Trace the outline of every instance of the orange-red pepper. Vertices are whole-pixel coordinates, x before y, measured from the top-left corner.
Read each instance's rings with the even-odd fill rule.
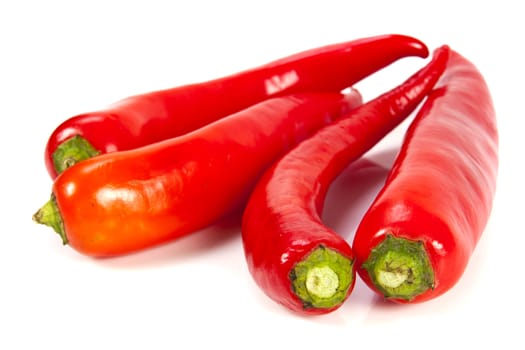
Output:
[[[51,226],[60,234],[64,242],[84,254],[94,256],[111,256],[129,253],[172,240],[206,226],[242,205],[262,171],[291,147],[350,109],[361,103],[361,97],[357,91],[353,90],[346,95],[339,93],[320,93],[300,94],[269,99],[185,135],[131,150],[105,154],[82,161],[67,169],[55,180],[50,201],[35,214],[34,219],[38,222]]]

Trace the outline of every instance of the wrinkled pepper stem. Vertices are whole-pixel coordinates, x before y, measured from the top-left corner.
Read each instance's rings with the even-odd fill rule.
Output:
[[[434,273],[423,243],[401,238],[397,238],[389,233],[384,240],[373,250],[363,266],[367,271],[373,283],[383,294],[387,298],[397,298],[406,300],[410,300],[429,289],[434,287]]]
[[[43,205],[32,217],[35,222],[48,226],[54,229],[55,232],[58,233],[61,238],[64,245],[68,244],[68,240],[65,234],[62,218],[58,209],[54,195],[51,195],[50,200]]]
[[[64,170],[77,163],[100,154],[100,152],[93,147],[86,139],[79,135],[75,135],[58,146],[52,155],[53,163],[58,174],[62,173]]]
[[[353,261],[333,250],[321,245],[314,250],[303,260],[298,263],[290,273],[290,279],[292,283],[292,288],[294,292],[302,301],[305,309],[313,307],[318,308],[330,308],[342,303],[346,297],[348,290],[352,283],[353,277],[352,273]]]

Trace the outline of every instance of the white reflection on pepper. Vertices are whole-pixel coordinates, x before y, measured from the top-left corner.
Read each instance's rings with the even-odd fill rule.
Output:
[[[67,195],[67,196],[71,197],[74,193],[76,189],[76,184],[74,182],[71,182],[67,183],[65,191]]]
[[[122,189],[116,188],[105,187],[101,189],[96,193],[97,202],[104,206],[110,205],[116,201],[121,201],[125,203],[132,203],[137,200],[137,195],[136,191],[123,188]]]
[[[291,70],[282,74],[273,76],[265,80],[265,86],[267,95],[272,95],[280,92],[288,88],[296,83],[299,79],[297,72],[295,70]]]

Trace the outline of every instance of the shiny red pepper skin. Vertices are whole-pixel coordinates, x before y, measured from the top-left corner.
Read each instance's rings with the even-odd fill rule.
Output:
[[[98,152],[105,153],[131,149],[186,133],[273,96],[302,92],[338,92],[399,59],[408,56],[418,56],[425,57],[428,53],[426,46],[416,39],[401,35],[382,35],[321,47],[293,55],[259,67],[215,80],[148,93],[127,98],[102,110],[75,116],[65,121],[54,130],[47,143],[45,153],[45,164],[50,175],[53,179],[58,175],[53,160],[53,154],[60,145],[74,136],[79,135],[86,139]]]
[[[352,268],[352,279],[345,296],[329,307],[313,307],[299,297],[292,286],[293,268],[316,248],[331,249],[353,261],[352,249],[345,239],[322,223],[321,215],[327,190],[336,177],[351,163],[371,148],[400,123],[409,116],[431,90],[445,69],[449,53],[449,47],[443,47],[435,51],[433,60],[401,85],[354,110],[316,133],[290,151],[267,170],[253,191],[243,215],[242,230],[243,246],[248,267],[256,283],[271,299],[293,311],[303,314],[324,314],[339,308],[352,290],[355,282],[355,270]],[[323,261],[318,264],[324,266],[329,263]],[[337,263],[332,270],[337,269]]]
[[[421,242],[427,254],[434,277],[434,286],[410,299],[392,297],[387,299],[400,303],[427,301],[445,293],[457,283],[464,271],[489,218],[495,191],[498,165],[498,136],[495,113],[490,93],[483,76],[473,64],[453,50],[446,71],[435,89],[429,96],[407,131],[404,143],[384,186],[365,215],[357,230],[353,243],[361,277],[377,294],[384,295],[374,284],[363,264],[388,234],[415,242]]]
[[[73,248],[86,255],[102,257],[126,254],[172,240],[204,227],[239,207],[243,204],[260,174],[275,159],[294,145],[350,109],[362,103],[359,92],[353,91],[345,95],[338,93],[299,94],[269,99],[185,135],[131,150],[105,154],[85,160],[65,170],[54,182],[52,199],[35,216],[35,221],[46,224],[46,214],[58,211],[60,216],[61,236]]]

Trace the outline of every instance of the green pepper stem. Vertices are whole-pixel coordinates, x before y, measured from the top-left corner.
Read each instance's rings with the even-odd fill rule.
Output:
[[[81,161],[97,155],[101,153],[93,147],[86,139],[79,135],[75,135],[58,146],[52,155],[53,163],[57,174],[59,174],[69,167]]]
[[[368,273],[372,282],[383,295],[387,298],[397,298],[410,301],[418,295],[434,287],[434,273],[423,243],[420,241],[414,241],[402,238],[397,238],[390,234],[387,234],[385,239],[376,247],[372,251],[368,259],[364,262],[363,267]]]
[[[290,273],[290,278],[293,292],[302,300],[305,309],[312,308],[331,308],[342,304],[346,298],[350,287],[354,279],[353,268],[353,261],[339,253],[321,245],[315,249],[301,261],[297,263]]]
[[[36,223],[45,225],[51,227],[61,238],[64,245],[68,244],[68,239],[67,239],[63,225],[63,221],[57,206],[55,196],[52,194],[50,200],[43,205],[33,216],[32,218]]]

